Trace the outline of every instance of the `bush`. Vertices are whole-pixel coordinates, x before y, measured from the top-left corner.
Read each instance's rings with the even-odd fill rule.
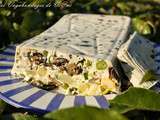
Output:
[[[38,34],[39,34],[52,25],[65,14],[72,13],[92,13],[103,14],[122,15],[126,15],[131,17],[133,22],[133,30],[137,31],[141,34],[156,42],[159,42],[160,34],[160,2],[157,1],[159,0],[127,0],[129,1],[123,0],[71,0],[59,0],[51,1],[53,0],[48,1],[48,2],[43,0],[25,0],[26,4],[39,5],[52,3],[52,7],[44,8],[17,8],[15,9],[10,7],[6,7],[0,8],[0,40],[2,41],[0,44],[0,48],[2,48],[7,45],[11,43],[18,43],[30,38]],[[12,0],[12,4],[21,4],[22,0]],[[9,5],[9,0],[3,0],[2,3],[8,3]]]

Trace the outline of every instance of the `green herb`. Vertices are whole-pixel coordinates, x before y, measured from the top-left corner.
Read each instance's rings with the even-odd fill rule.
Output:
[[[102,60],[98,60],[96,63],[96,69],[99,70],[105,70],[107,68],[107,64],[106,61]]]
[[[65,84],[64,82],[63,87],[65,89],[69,88],[69,86],[66,82]]]
[[[86,81],[88,78],[88,72],[86,72],[83,74]]]
[[[88,60],[87,59],[85,65],[88,67],[92,66],[92,61]]]
[[[43,54],[46,58],[48,55],[48,51],[44,50],[43,53]]]
[[[150,70],[146,71],[146,72],[143,77],[141,83],[141,84],[148,81],[156,81],[156,79],[157,81],[156,76],[153,70]]]

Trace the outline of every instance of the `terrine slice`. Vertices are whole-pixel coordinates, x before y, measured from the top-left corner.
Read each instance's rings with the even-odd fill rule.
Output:
[[[123,16],[96,15],[93,14],[69,14],[61,18],[57,23],[47,30],[41,34],[17,46],[16,49],[15,62],[11,73],[17,76],[24,77],[24,80],[31,82],[31,83],[46,89],[56,89],[63,93],[75,95],[99,95],[106,94],[110,92],[117,92],[117,75],[113,67],[116,65],[116,60],[117,52],[122,43],[126,40],[129,31],[130,23],[130,18]]]

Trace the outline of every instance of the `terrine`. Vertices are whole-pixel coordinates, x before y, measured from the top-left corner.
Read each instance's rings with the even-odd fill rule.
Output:
[[[11,73],[19,77],[23,77],[25,81],[27,81],[39,87],[46,89],[53,89],[59,92],[71,95],[101,95],[106,94],[112,92],[117,92],[118,86],[117,78],[118,76],[114,66],[116,64],[116,60],[117,52],[122,43],[126,40],[129,31],[130,23],[130,18],[125,16],[112,16],[106,15],[84,14],[68,14],[61,18],[57,23],[47,30],[39,35],[31,39],[24,42],[16,47],[15,62]]]

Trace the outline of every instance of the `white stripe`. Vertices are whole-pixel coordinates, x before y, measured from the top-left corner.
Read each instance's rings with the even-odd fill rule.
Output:
[[[157,56],[154,58],[160,60],[160,56]]]
[[[50,103],[53,98],[56,94],[49,92],[47,93],[41,97],[37,100],[33,102],[30,106],[41,109],[46,109],[47,107]]]
[[[17,83],[11,84],[3,86],[0,86],[0,92],[2,92],[3,93],[8,91],[11,90],[24,86],[29,85],[27,83],[19,82]]]
[[[108,100],[110,100],[116,97],[118,95],[116,94],[107,94],[109,95],[104,95],[104,97]]]
[[[7,81],[11,79],[18,79],[10,76],[0,76],[0,82],[5,81]]]
[[[160,51],[160,43],[158,46],[154,46],[155,49]]]
[[[100,107],[96,100],[94,96],[87,96],[85,97],[86,99],[86,104],[90,106]]]
[[[12,99],[18,102],[20,102],[24,100],[33,94],[39,91],[41,89],[39,89],[35,87],[36,88],[29,89],[19,93],[15,95],[10,97]]]
[[[8,69],[4,70],[0,70],[0,73],[7,73],[11,72],[11,69]]]
[[[4,61],[0,61],[0,66],[7,65],[13,65],[13,62],[11,62],[3,60]]]
[[[73,107],[74,106],[74,102],[75,96],[65,96],[59,108],[61,109],[62,108],[66,108]]]

